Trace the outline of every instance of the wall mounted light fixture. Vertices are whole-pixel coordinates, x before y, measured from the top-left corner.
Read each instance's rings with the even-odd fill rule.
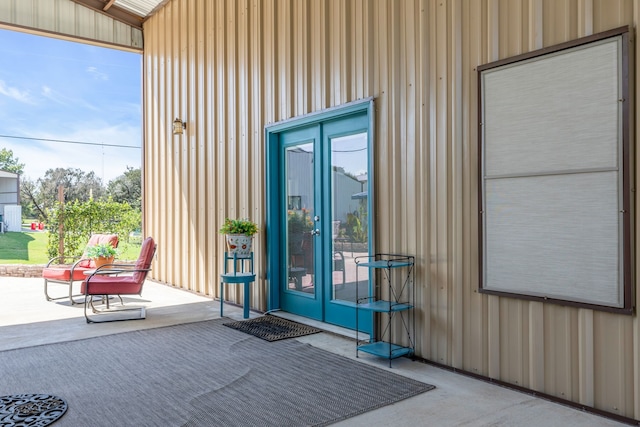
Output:
[[[173,134],[175,135],[179,135],[183,134],[184,130],[186,130],[186,122],[183,122],[181,119],[177,118],[173,121]]]

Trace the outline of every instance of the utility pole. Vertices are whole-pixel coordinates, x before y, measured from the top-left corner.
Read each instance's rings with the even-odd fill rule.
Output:
[[[61,214],[59,220],[59,231],[58,229],[59,235],[59,256],[64,256],[64,197],[64,188],[62,184],[58,184],[58,200],[60,203]]]

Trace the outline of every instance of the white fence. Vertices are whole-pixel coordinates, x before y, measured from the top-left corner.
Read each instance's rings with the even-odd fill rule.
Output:
[[[3,221],[6,228],[4,231],[15,232],[20,232],[22,227],[21,206],[19,205],[4,205],[4,212]]]

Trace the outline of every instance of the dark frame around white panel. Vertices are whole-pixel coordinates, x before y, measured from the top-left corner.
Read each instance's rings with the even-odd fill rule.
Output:
[[[623,27],[478,67],[479,133],[479,168],[480,292],[625,313],[632,313],[629,123],[629,27]]]

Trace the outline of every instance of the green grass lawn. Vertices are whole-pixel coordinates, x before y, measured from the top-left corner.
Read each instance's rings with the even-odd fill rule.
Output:
[[[0,264],[46,264],[49,259],[47,252],[47,247],[48,233],[40,231],[38,232],[8,232],[0,235]],[[119,260],[136,260],[140,251],[140,244],[121,242],[118,247],[119,251],[117,258]]]
[[[8,232],[0,235],[0,264],[45,264],[48,260],[46,248],[47,244],[47,234],[43,232]]]

